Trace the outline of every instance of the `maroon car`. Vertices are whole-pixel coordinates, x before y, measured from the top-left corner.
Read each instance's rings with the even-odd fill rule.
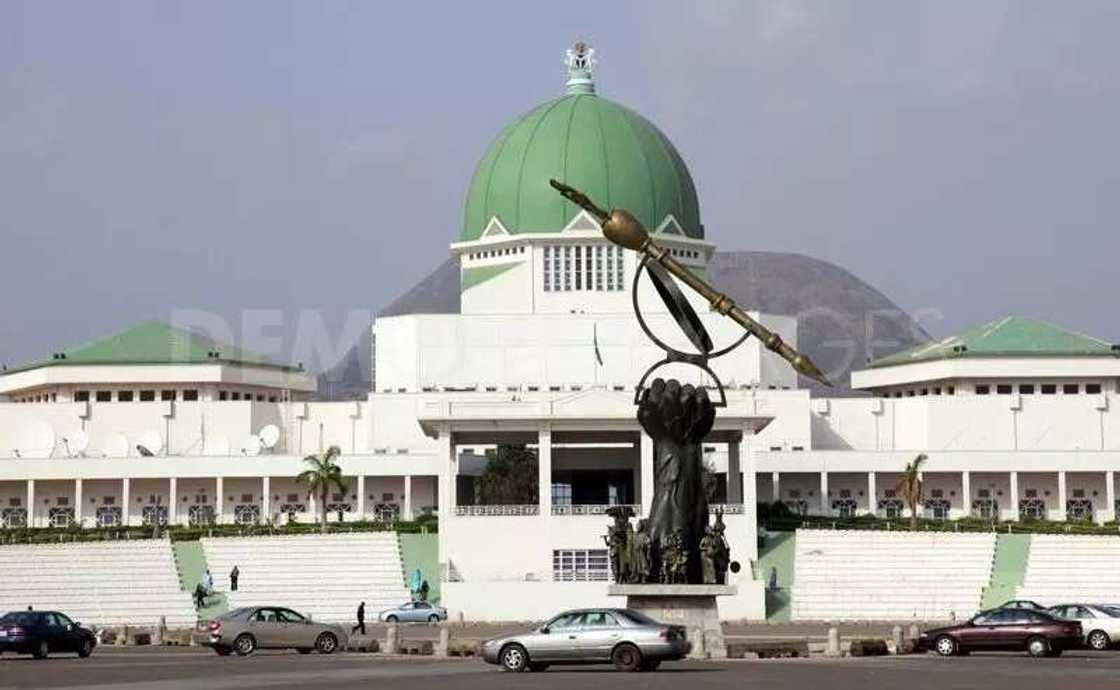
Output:
[[[963,624],[931,630],[921,633],[918,646],[944,656],[963,655],[973,651],[1017,651],[1026,650],[1031,657],[1059,656],[1063,650],[1081,647],[1082,638],[1081,623],[1061,620],[1047,613],[1034,610],[1008,608],[984,611]]]

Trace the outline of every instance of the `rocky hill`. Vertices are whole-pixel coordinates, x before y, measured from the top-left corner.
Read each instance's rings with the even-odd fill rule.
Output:
[[[929,340],[929,335],[905,312],[875,288],[836,265],[799,254],[747,251],[717,253],[709,264],[708,274],[715,287],[727,293],[744,308],[777,314],[793,315],[799,318],[798,343],[837,386],[827,389],[805,380],[801,382],[816,394],[841,395],[860,394],[849,389],[850,371],[861,367],[870,358],[882,357]],[[378,315],[386,316],[416,313],[457,313],[459,309],[459,272],[456,260],[449,259],[409,290],[391,302]],[[321,399],[363,399],[370,388],[370,335],[357,344],[333,367],[319,376]]]

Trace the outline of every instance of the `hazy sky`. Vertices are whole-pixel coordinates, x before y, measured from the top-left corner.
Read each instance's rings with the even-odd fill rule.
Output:
[[[1120,341],[1114,310],[1120,237],[1115,227],[1120,207],[1120,2],[935,1],[605,2],[60,2],[4,0],[0,13],[0,361],[14,363],[174,310],[203,310],[224,319],[232,331],[271,333],[275,349],[313,360],[295,334],[322,317],[329,348],[339,346],[348,312],[374,312],[441,262],[459,229],[466,186],[479,156],[504,123],[564,89],[563,51],[575,38],[585,38],[599,51],[598,92],[644,113],[674,140],[695,176],[708,237],[724,248],[802,252],[844,266],[909,310],[932,310],[944,317],[922,322],[937,335],[1007,314],[1033,316]]]

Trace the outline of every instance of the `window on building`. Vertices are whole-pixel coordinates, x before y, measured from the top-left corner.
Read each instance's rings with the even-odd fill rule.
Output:
[[[89,401],[90,397],[90,391],[76,391],[74,395],[74,400],[77,402],[85,402]]]
[[[1051,395],[1056,394],[1057,390],[1056,384],[1042,384],[1040,387],[1041,394],[1046,395]]]
[[[920,392],[921,396],[927,396],[929,392],[929,388],[922,388]]]
[[[998,384],[996,388],[997,394],[1004,395],[1008,395],[1012,393],[1013,389],[1012,385],[1008,384]]]
[[[953,386],[948,386],[946,389],[946,394],[949,395],[955,395],[955,387]]]
[[[132,402],[134,398],[133,391],[121,390],[123,391],[118,391],[117,398],[118,402]]]
[[[226,391],[219,391],[219,401],[227,401],[229,397],[229,393]]]
[[[182,392],[184,402],[185,401],[197,401],[199,396],[198,395],[198,389],[187,389]]]
[[[975,385],[975,395],[988,395],[990,392],[990,385]]]
[[[160,397],[161,401],[176,401],[176,390],[162,390]]]
[[[234,401],[240,401],[241,399],[241,393],[238,391],[234,391],[231,395],[231,399]]]
[[[1025,395],[1033,395],[1035,392],[1035,384],[1019,384],[1019,393]]]
[[[1064,384],[1062,387],[1062,392],[1068,395],[1072,394],[1073,395],[1079,394],[1080,390],[1079,384],[1074,383],[1072,384]]]
[[[254,498],[253,499],[253,494],[241,494],[240,499],[241,503],[249,503],[253,502]]]
[[[610,577],[610,568],[608,554],[606,549],[560,549],[553,551],[553,580],[564,582],[587,581],[608,581]]]
[[[572,485],[569,483],[553,483],[551,489],[552,501],[553,505],[564,506],[568,506],[572,505]]]
[[[942,395],[942,391],[941,387],[935,387],[933,390],[933,394],[938,396]]]
[[[139,400],[143,402],[150,402],[155,400],[155,390],[141,390],[139,393]]]
[[[1101,394],[1101,385],[1098,383],[1087,383],[1085,386],[1085,394]]]
[[[95,398],[97,402],[110,402],[112,399],[112,391],[97,391]]]
[[[272,403],[276,403],[278,399],[277,396],[268,396],[268,402]]]

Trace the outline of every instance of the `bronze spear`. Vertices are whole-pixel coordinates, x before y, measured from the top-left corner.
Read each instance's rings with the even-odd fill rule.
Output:
[[[584,193],[552,178],[549,184],[570,201],[584,209],[597,218],[605,236],[615,244],[637,252],[658,263],[680,280],[709,301],[713,310],[734,320],[763,343],[766,348],[776,353],[791,364],[796,371],[825,385],[832,385],[807,355],[798,352],[783,341],[780,336],[749,316],[726,295],[718,291],[676,261],[667,250],[656,243],[638,219],[624,209],[612,209],[608,212],[598,207]]]

